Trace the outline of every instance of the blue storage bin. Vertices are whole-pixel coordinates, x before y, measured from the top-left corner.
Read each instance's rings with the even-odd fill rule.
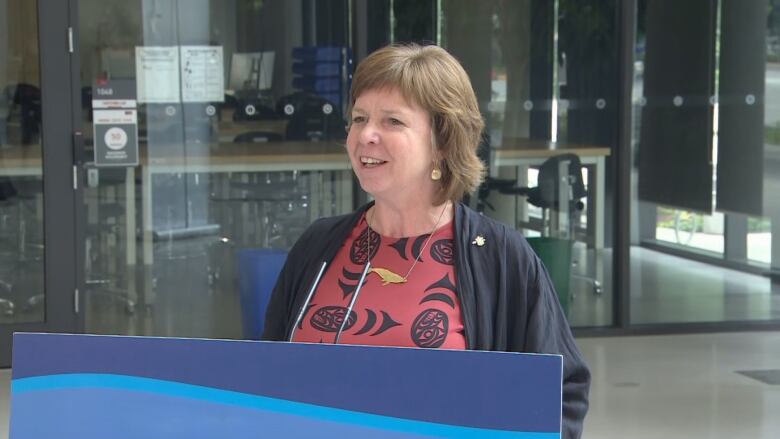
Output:
[[[265,248],[249,248],[238,250],[236,254],[239,286],[243,339],[259,339],[263,331],[265,312],[272,291],[286,259],[288,253],[284,250]]]
[[[324,62],[320,63],[316,62],[295,62],[292,67],[293,73],[296,74],[317,77],[339,77],[341,74],[341,67],[340,63],[330,62]]]
[[[294,59],[309,61],[340,61],[342,54],[342,47],[326,47],[321,46],[319,47],[297,47],[293,48],[292,55]]]

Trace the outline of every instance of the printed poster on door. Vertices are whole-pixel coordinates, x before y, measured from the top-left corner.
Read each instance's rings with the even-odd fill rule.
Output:
[[[129,80],[98,80],[93,84],[92,97],[93,119],[94,161],[96,166],[138,166],[138,133],[136,87],[135,81]]]
[[[94,128],[94,138],[95,166],[138,166],[138,144],[137,113],[135,109],[109,109],[107,110],[94,110],[93,114]]]

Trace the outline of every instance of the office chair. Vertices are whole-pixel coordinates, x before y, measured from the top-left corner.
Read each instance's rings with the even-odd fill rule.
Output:
[[[477,211],[483,211],[485,207],[493,208],[487,200],[488,195],[493,191],[508,195],[523,196],[529,204],[542,209],[543,236],[550,237],[555,236],[559,238],[573,241],[575,236],[576,217],[580,214],[584,207],[582,200],[587,194],[582,176],[582,166],[579,157],[575,154],[561,154],[552,157],[543,162],[539,169],[537,186],[531,187],[517,187],[514,180],[500,179],[488,177],[478,191]],[[594,293],[599,294],[603,291],[601,283],[596,279],[576,274],[571,274],[572,278],[582,280],[592,285]],[[552,228],[551,212],[557,213],[556,221],[556,227]],[[557,233],[552,232],[557,228]]]
[[[499,193],[509,195],[524,196],[529,204],[541,208],[543,213],[543,233],[548,236],[552,234],[551,225],[552,219],[548,216],[552,212],[557,212],[564,215],[557,222],[569,220],[571,215],[582,210],[584,205],[581,199],[587,196],[582,175],[581,165],[579,157],[574,154],[560,154],[547,159],[539,168],[537,187],[519,187],[512,185],[508,185],[506,180],[493,181]],[[573,227],[560,229],[563,233],[565,238],[573,237]]]

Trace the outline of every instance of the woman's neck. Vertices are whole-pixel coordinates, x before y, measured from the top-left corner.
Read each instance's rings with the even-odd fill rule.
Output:
[[[435,206],[430,203],[411,203],[403,205],[399,205],[377,200],[372,208],[367,211],[366,215],[371,228],[376,232],[384,236],[396,238],[424,235],[433,232],[434,226],[439,227],[450,222],[453,218],[454,212],[453,204],[449,201]]]

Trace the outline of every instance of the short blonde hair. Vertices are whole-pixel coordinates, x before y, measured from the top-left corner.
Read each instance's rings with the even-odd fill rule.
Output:
[[[468,76],[458,61],[444,49],[434,45],[422,46],[415,44],[386,46],[370,54],[358,65],[353,78],[348,111],[348,116],[358,97],[366,91],[384,88],[397,88],[406,100],[422,107],[431,117],[433,145],[440,159],[438,164],[442,172],[441,187],[434,201],[436,206],[448,200],[457,201],[465,194],[473,192],[480,184],[484,175],[484,166],[476,154],[484,125],[475,94]]]

